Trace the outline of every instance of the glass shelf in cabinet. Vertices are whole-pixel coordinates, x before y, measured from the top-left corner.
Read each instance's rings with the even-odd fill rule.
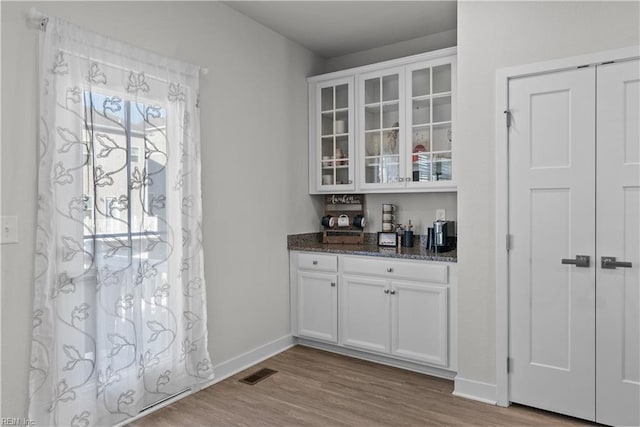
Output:
[[[435,151],[435,150],[431,153],[435,156],[439,156],[441,160],[450,160],[451,158],[451,150],[449,150]]]
[[[365,108],[377,108],[381,106],[388,105],[399,104],[400,99],[393,99],[391,100],[387,100],[380,102],[365,103],[363,106]]]
[[[443,98],[452,96],[452,92],[450,91],[443,91],[445,92],[440,92],[432,94],[431,96],[434,100],[438,98]]]
[[[411,98],[411,100],[415,102],[420,101],[428,101],[433,97],[430,95],[422,95],[420,96],[416,96]]]
[[[374,156],[370,157],[365,157],[365,167],[379,167],[381,159],[380,156]]]
[[[332,170],[342,170],[347,169],[350,167],[347,165],[343,165],[339,166],[334,166],[324,167],[321,169],[329,171]]]
[[[414,152],[412,155],[412,163],[415,167],[417,165],[421,165],[430,162],[431,158],[431,157],[430,153],[425,151],[423,152]]]
[[[332,109],[321,110],[320,113],[324,115],[330,115],[334,113],[348,113],[349,109],[347,108],[339,108],[335,109],[331,108]]]

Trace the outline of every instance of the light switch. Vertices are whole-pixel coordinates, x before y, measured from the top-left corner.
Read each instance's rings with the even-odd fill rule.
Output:
[[[440,220],[444,221],[446,218],[446,210],[444,209],[437,209],[436,212],[436,220]]]
[[[18,243],[18,220],[16,216],[2,216],[0,223],[0,243],[3,244]]]

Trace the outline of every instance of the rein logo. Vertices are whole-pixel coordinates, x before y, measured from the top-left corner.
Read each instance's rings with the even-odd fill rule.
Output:
[[[2,417],[0,425],[5,426],[35,426],[35,421],[28,418],[8,417],[6,418]]]

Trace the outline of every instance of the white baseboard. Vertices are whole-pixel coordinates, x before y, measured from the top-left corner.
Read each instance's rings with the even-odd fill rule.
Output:
[[[454,390],[452,394],[456,396],[465,398],[493,405],[496,405],[496,385],[467,379],[456,376],[454,380]]]
[[[242,354],[219,364],[215,365],[213,369],[215,378],[209,382],[194,386],[188,391],[165,401],[142,412],[137,415],[118,424],[113,427],[121,427],[150,414],[164,407],[174,403],[203,389],[213,385],[271,357],[288,349],[296,345],[292,335],[287,335]]]
[[[219,364],[214,366],[214,372],[215,378],[210,384],[204,384],[202,388],[205,388],[229,377],[288,349],[296,345],[292,335],[287,335],[249,351]]]

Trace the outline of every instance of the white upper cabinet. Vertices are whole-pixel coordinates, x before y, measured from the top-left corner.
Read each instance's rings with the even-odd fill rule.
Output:
[[[395,68],[358,75],[358,138],[361,142],[358,146],[358,157],[360,174],[358,178],[359,188],[363,190],[381,188],[401,188],[403,184],[404,169],[402,164],[405,133],[404,127],[399,125],[404,122],[404,104],[401,100],[404,86],[404,71],[402,67]]]
[[[310,109],[310,193],[337,192],[387,192],[456,191],[455,176],[455,143],[454,138],[456,86],[456,64],[455,47],[423,54],[309,78]]]
[[[354,95],[353,76],[326,81],[318,84],[313,88],[315,104],[315,108],[309,109],[316,112],[310,118],[314,132],[311,136],[310,155],[314,163],[314,174],[310,178],[317,191],[342,192],[355,189],[354,178],[354,160],[353,101]]]
[[[453,143],[455,69],[455,57],[449,57],[410,65],[406,67],[407,90],[405,99],[407,111],[411,113],[406,115],[406,131],[405,180],[407,187],[422,188],[448,188],[455,187],[452,161]]]

